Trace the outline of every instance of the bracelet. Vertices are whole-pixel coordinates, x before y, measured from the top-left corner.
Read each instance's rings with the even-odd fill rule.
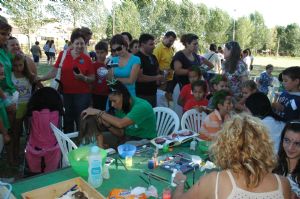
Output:
[[[100,111],[96,116],[96,117],[98,121],[100,117],[102,120],[102,116],[104,113],[104,111]]]

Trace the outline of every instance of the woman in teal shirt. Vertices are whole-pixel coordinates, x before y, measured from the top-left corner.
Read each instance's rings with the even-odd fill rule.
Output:
[[[83,117],[90,115],[97,115],[97,121],[107,128],[111,134],[112,134],[116,137],[121,141],[147,139],[152,139],[156,137],[156,122],[154,112],[151,105],[145,100],[140,98],[131,96],[126,87],[119,81],[114,81],[110,88],[109,100],[111,101],[111,106],[115,109],[113,115],[97,109],[89,108],[82,112]],[[103,142],[106,143],[105,137]]]
[[[112,58],[111,65],[117,67],[112,67],[109,73],[109,80],[113,77],[120,81],[121,82],[126,86],[129,92],[132,96],[136,96],[135,89],[135,83],[137,79],[140,68],[140,64],[141,64],[140,58],[128,52],[128,44],[125,40],[122,35],[118,34],[114,36],[113,36],[110,43],[111,47],[111,51],[117,55],[117,56]]]

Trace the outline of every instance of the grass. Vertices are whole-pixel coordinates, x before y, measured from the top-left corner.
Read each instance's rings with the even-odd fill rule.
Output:
[[[300,66],[300,57],[292,58],[294,57],[279,57],[271,56],[267,57],[263,56],[256,56],[258,57],[254,57],[254,63],[253,61],[254,67],[250,74],[252,76],[259,76],[260,73],[264,71],[265,71],[265,66],[269,64],[272,64],[274,67],[273,73],[271,73],[275,76],[278,76],[279,73],[286,68],[292,66]]]

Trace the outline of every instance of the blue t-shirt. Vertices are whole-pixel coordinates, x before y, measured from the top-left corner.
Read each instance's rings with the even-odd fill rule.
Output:
[[[126,65],[120,67],[120,66],[114,68],[114,77],[117,78],[129,78],[133,67],[136,64],[141,64],[140,58],[134,55],[131,55]],[[135,82],[132,84],[125,84],[128,90],[131,95],[132,96],[136,96],[135,87]],[[112,59],[112,63],[117,64],[115,63],[119,63],[119,57],[113,57]]]
[[[295,120],[300,119],[300,92],[289,92],[286,91],[282,92],[278,99],[278,101],[282,106],[283,104],[284,110],[281,112],[277,112],[278,116],[279,115],[287,121]]]
[[[268,87],[272,85],[273,77],[268,75],[266,71],[262,73],[261,72],[259,80],[260,86],[259,90],[264,93],[267,94],[268,94]]]

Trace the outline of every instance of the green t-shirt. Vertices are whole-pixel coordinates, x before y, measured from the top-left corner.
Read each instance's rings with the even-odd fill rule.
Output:
[[[135,123],[125,128],[125,135],[138,137],[141,138],[150,139],[155,138],[157,134],[156,131],[156,121],[155,117],[154,112],[151,105],[145,100],[137,97],[132,97],[132,104],[130,112],[126,114],[122,111],[116,111],[116,116],[120,118],[122,118],[126,117],[133,121]]]
[[[12,74],[12,66],[10,58],[11,57],[6,50],[0,48],[0,63],[4,66],[4,70],[5,78],[2,80],[0,80],[0,85],[1,89],[5,92],[8,92],[9,94],[13,94],[16,90],[13,83],[11,78]]]

